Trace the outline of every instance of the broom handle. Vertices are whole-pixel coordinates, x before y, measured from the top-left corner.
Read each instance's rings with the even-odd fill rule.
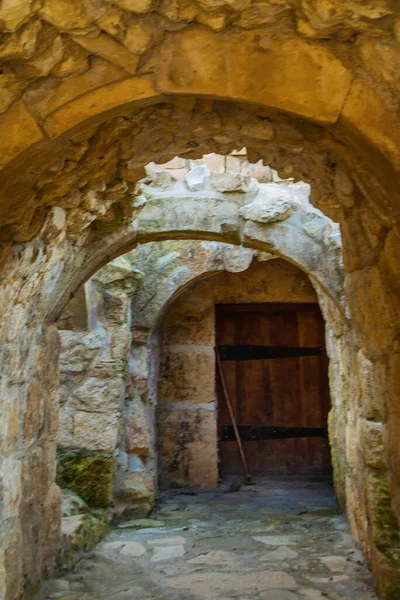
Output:
[[[215,350],[217,366],[217,369],[221,384],[225,400],[227,405],[235,436],[237,442],[242,463],[247,482],[247,483],[251,483],[251,476],[249,472],[240,437],[237,427],[232,407],[230,402],[228,393],[223,372],[218,348],[216,346]]]

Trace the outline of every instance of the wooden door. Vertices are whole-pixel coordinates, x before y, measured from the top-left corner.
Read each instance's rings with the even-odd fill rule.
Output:
[[[326,428],[330,404],[328,378],[328,362],[325,352],[324,322],[317,304],[270,304],[216,305],[216,334],[217,346],[244,345],[254,345],[293,348],[322,348],[321,355],[251,360],[225,360],[221,361],[229,396],[238,425],[308,428]],[[328,438],[322,437],[244,441],[243,445],[250,472],[254,474],[313,474],[318,476],[331,473],[331,464]],[[221,475],[239,474],[243,472],[236,441],[223,441],[223,427],[232,425],[218,378],[217,379],[218,403],[218,427],[220,470]]]

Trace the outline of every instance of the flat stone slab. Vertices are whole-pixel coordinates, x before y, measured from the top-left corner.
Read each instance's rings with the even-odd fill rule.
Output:
[[[133,541],[117,541],[113,542],[108,542],[102,545],[102,551],[115,551],[125,555],[128,555],[134,557],[138,557],[142,555],[146,552],[146,548],[141,544],[137,542]]]
[[[282,561],[288,559],[294,559],[298,557],[298,553],[287,546],[281,546],[277,548],[277,549],[266,554],[261,557],[260,560],[265,561]]]
[[[136,520],[126,521],[118,525],[118,529],[136,528],[134,529],[155,528],[164,527],[165,523],[161,521],[153,519],[138,519]]]
[[[271,591],[264,592],[262,596],[263,600],[300,600],[300,597],[296,594],[292,592],[284,590],[271,590]]]
[[[256,541],[267,545],[274,546],[284,546],[291,545],[295,543],[293,536],[287,535],[280,535],[278,536],[252,536],[252,539]]]
[[[341,573],[345,570],[345,567],[347,563],[347,559],[342,556],[325,556],[320,559],[323,564],[329,568],[332,572]]]
[[[152,546],[161,546],[165,545],[174,546],[187,544],[186,543],[187,540],[184,537],[180,536],[176,536],[174,537],[170,537],[151,539],[147,540],[147,545]]]
[[[161,546],[156,548],[154,553],[151,559],[150,558],[151,562],[155,562],[177,558],[181,557],[185,554],[185,550],[183,545],[176,545],[174,546]]]
[[[258,480],[256,487],[244,486],[234,494],[227,495],[223,491],[198,493],[192,496],[169,492],[166,501],[155,514],[159,519],[136,519],[127,523],[128,527],[117,529],[92,552],[80,554],[80,560],[70,573],[64,573],[62,580],[47,580],[34,600],[129,600],[174,600],[186,598],[201,600],[329,600],[377,600],[372,587],[372,579],[365,566],[358,562],[359,554],[347,529],[334,527],[330,510],[336,506],[330,486],[278,481],[279,485],[269,479],[262,483]],[[75,516],[70,525],[79,523],[81,517]]]
[[[208,565],[236,566],[240,564],[240,563],[233,553],[225,551],[219,550],[212,550],[212,551],[205,553],[199,555],[187,561],[187,562],[191,564]]]
[[[169,578],[165,581],[167,586],[177,589],[186,589],[202,598],[213,597],[218,597],[222,594],[248,595],[270,589],[282,589],[295,590],[297,586],[295,579],[290,575],[281,571],[260,571],[256,572],[246,573],[197,572]]]

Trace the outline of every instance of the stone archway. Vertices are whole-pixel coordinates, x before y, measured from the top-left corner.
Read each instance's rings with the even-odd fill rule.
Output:
[[[343,319],[346,311],[341,285],[341,264],[340,237],[337,226],[308,203],[309,186],[287,182],[260,184],[241,174],[202,176],[196,183],[197,191],[188,191],[192,173],[187,181],[176,182],[167,171],[156,171],[149,175],[138,193],[136,202],[144,207],[135,223],[121,228],[118,236],[112,234],[109,246],[104,238],[100,250],[91,262],[85,261],[85,267],[90,269],[111,252],[116,252],[115,239],[119,248],[126,247],[140,239],[186,237],[231,239],[252,224],[240,216],[241,211],[250,218],[268,220],[268,225],[260,228],[262,241],[254,242],[249,234],[247,246],[263,246],[274,251],[273,257],[282,256],[298,264],[311,275],[322,296],[331,297]],[[106,357],[99,358],[99,368],[92,364],[86,379],[76,365],[85,364],[99,354],[110,353],[108,346],[101,351],[101,339],[97,339],[98,351],[93,347],[95,333],[110,340],[120,337],[113,324],[104,321],[106,330],[80,333],[64,332],[62,336],[63,384],[68,381],[67,391],[63,385],[63,398],[70,393],[71,399],[61,411],[61,428],[59,440],[63,463],[78,460],[80,465],[91,460],[104,461],[110,466],[112,453],[118,447],[123,456],[128,455],[128,462],[141,464],[143,439],[153,439],[143,451],[149,470],[141,468],[141,473],[130,473],[125,463],[116,475],[116,496],[132,514],[134,504],[139,512],[147,512],[153,501],[156,454],[154,425],[149,422],[148,431],[142,431],[146,411],[152,422],[152,409],[143,405],[141,397],[149,389],[148,372],[154,360],[152,343],[144,347],[150,332],[155,329],[167,305],[191,281],[225,267],[229,271],[247,269],[254,252],[248,248],[192,242],[193,252],[199,258],[182,264],[183,272],[178,271],[172,282],[157,279],[152,260],[146,261],[147,252],[142,253],[143,259],[136,258],[145,275],[145,288],[150,296],[150,305],[140,291],[132,307],[134,345],[130,361],[133,381],[129,394],[132,406],[125,409],[126,437],[117,444],[117,433],[121,419],[119,404],[101,408],[96,405],[90,415],[90,395],[102,389],[104,394],[111,384],[110,396],[115,397],[114,381],[108,373],[103,382],[95,373],[104,370]],[[107,268],[103,277],[101,270],[94,280],[95,288],[104,277],[113,282],[112,272],[119,281],[119,261]],[[107,488],[106,496],[110,499],[112,471],[107,468],[101,488]],[[187,213],[178,208],[183,193],[186,197]],[[81,269],[73,285],[82,280],[88,271]],[[112,349],[107,372],[115,371]],[[105,426],[111,446],[111,454],[104,435],[100,433]],[[79,397],[85,399],[82,413],[79,409]],[[58,304],[63,306],[69,286]],[[90,429],[85,435],[85,422]],[[155,249],[158,243],[154,242],[150,246]],[[154,258],[160,252],[154,249]],[[114,294],[112,286],[108,294]]]
[[[377,6],[337,8],[334,16],[323,13],[312,3],[267,4],[264,9],[250,3],[142,4],[138,13],[126,2],[78,5],[70,0],[70,12],[50,2],[22,7],[12,2],[1,8],[0,17],[5,36],[5,95],[0,130],[2,157],[2,221],[4,382],[2,462],[5,512],[3,556],[7,595],[20,596],[22,578],[34,582],[54,565],[58,494],[54,484],[53,462],[56,421],[53,379],[43,372],[56,349],[56,340],[42,325],[54,303],[52,292],[69,268],[76,268],[75,257],[86,260],[80,248],[126,217],[126,193],[139,176],[131,172],[152,160],[160,162],[179,154],[197,156],[214,149],[226,153],[239,144],[285,172],[312,182],[314,202],[327,212],[335,211],[342,224],[347,293],[359,347],[373,364],[373,393],[376,403],[367,420],[384,422],[388,471],[375,472],[348,489],[359,514],[366,504],[376,516],[369,521],[369,533],[374,542],[363,545],[374,568],[379,588],[390,597],[398,582],[386,582],[383,572],[392,570],[396,544],[388,531],[397,527],[392,508],[399,513],[398,382],[398,149],[397,81],[391,65],[398,59],[398,12],[384,1]],[[128,34],[133,26],[142,30],[143,49],[131,45]],[[29,485],[34,466],[40,473],[41,485]],[[28,553],[33,546],[38,550],[34,565]],[[182,58],[189,45],[191,59]]]

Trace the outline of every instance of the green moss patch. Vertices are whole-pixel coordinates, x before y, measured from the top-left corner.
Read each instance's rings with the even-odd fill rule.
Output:
[[[108,507],[112,499],[114,467],[112,459],[99,456],[83,456],[75,454],[63,454],[58,458],[57,479],[57,483],[63,488],[67,488],[72,490],[80,496],[89,506],[96,507]]]

